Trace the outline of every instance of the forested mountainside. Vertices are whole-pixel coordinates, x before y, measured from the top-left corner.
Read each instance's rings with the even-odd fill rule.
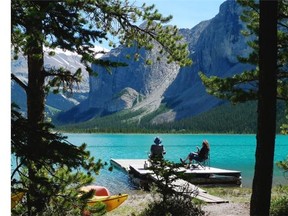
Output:
[[[221,5],[218,13],[213,19],[199,23],[198,25],[191,29],[180,29],[180,31],[189,45],[190,55],[193,61],[192,66],[180,68],[177,64],[168,64],[164,59],[160,61],[156,61],[156,51],[157,47],[151,51],[147,51],[141,50],[142,56],[150,58],[154,61],[152,65],[145,64],[145,60],[133,61],[126,58],[127,55],[132,55],[136,48],[118,47],[101,57],[108,60],[126,62],[129,66],[112,69],[111,74],[97,65],[93,65],[93,69],[98,73],[98,77],[90,77],[90,92],[87,99],[71,109],[59,115],[57,121],[63,124],[70,123],[83,122],[95,118],[103,117],[115,113],[124,111],[131,114],[134,117],[126,120],[132,122],[140,122],[152,113],[158,112],[150,121],[150,124],[158,124],[166,122],[174,122],[183,119],[195,116],[208,111],[226,102],[218,99],[207,94],[198,74],[201,71],[208,75],[229,76],[243,71],[252,66],[239,63],[237,56],[247,56],[250,50],[247,44],[247,38],[242,36],[241,31],[245,28],[240,19],[241,7],[233,0],[228,0]]]
[[[98,117],[82,123],[64,125],[57,128],[66,132],[104,133],[224,133],[247,134],[251,133],[255,134],[257,129],[257,102],[252,101],[241,104],[233,105],[228,103],[218,106],[208,111],[192,117],[187,118],[174,122],[164,123],[155,125],[150,123],[151,119],[165,108],[163,107],[154,112],[142,119],[140,123],[131,122],[126,120],[132,118],[139,113],[132,113],[124,110],[104,117]],[[280,127],[285,120],[284,115],[285,103],[278,103],[277,110],[277,125],[276,129],[277,133],[280,133]]]

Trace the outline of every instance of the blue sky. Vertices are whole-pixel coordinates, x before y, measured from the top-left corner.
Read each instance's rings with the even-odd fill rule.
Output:
[[[198,24],[199,22],[213,18],[219,11],[220,5],[226,0],[133,0],[137,5],[141,5],[146,2],[146,5],[150,5],[155,4],[155,8],[157,8],[161,14],[166,16],[173,15],[173,18],[170,24],[176,25],[180,28],[191,28]]]
[[[179,28],[186,28],[190,29],[202,21],[211,19],[219,13],[219,6],[226,0],[128,0],[136,6],[142,6],[146,2],[146,6],[155,5],[155,9],[157,9],[162,15],[167,16],[172,15],[173,19],[167,24],[175,25]],[[108,41],[104,41],[101,45],[99,44],[95,44],[110,50],[112,48],[108,46]],[[114,40],[117,41],[117,38]]]

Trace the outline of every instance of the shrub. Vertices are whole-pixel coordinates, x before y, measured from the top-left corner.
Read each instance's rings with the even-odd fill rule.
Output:
[[[287,195],[285,196],[281,196],[283,197],[276,198],[273,200],[272,201],[270,211],[270,215],[273,216],[281,216],[288,215],[288,197]]]
[[[198,193],[197,189],[193,189],[189,188],[189,184],[180,185],[176,183],[180,175],[178,170],[181,165],[177,164],[164,160],[161,160],[156,162],[154,161],[149,169],[153,170],[154,174],[154,186],[151,187],[153,198],[152,202],[148,204],[148,206],[139,216],[200,216],[205,215],[205,212],[201,210],[200,205],[196,205],[192,200]]]
[[[200,206],[197,205],[192,202],[191,197],[179,195],[175,195],[165,201],[161,200],[154,200],[156,201],[150,203],[146,209],[139,215],[141,216],[204,216],[205,212],[201,210]]]

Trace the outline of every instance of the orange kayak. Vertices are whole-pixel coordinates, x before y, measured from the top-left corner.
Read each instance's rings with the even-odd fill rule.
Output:
[[[120,205],[128,198],[128,194],[118,194],[120,195],[103,196],[94,196],[86,203],[91,206],[98,202],[103,202],[106,206],[106,210],[107,212],[111,211],[116,208]]]

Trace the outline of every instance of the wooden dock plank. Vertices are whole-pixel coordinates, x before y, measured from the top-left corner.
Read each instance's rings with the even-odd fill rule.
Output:
[[[191,194],[191,196],[208,203],[226,203],[230,201],[226,200],[225,200],[219,197],[214,196],[209,194],[204,190],[197,186],[189,182],[182,179],[178,179],[172,183],[175,187],[175,190],[180,192],[183,188],[184,186]],[[149,175],[149,177],[155,180],[156,177],[151,170],[144,169],[144,162],[148,160],[142,159],[137,159],[133,160],[129,159],[111,159],[111,164],[117,166],[127,172],[127,173],[132,169],[139,175],[145,176]]]
[[[241,175],[241,172],[239,171],[233,170],[221,169],[213,167],[196,167],[194,168],[190,168],[186,169],[185,173],[188,174],[206,174],[211,173],[209,174],[226,175]]]
[[[229,203],[229,201],[227,200],[222,199],[222,198],[211,195],[207,193],[200,193],[195,197],[198,199],[208,203]]]
[[[189,182],[182,179],[178,179],[172,182],[173,187],[174,185],[174,190],[177,192],[183,192],[183,188],[190,196],[208,203],[227,203],[230,201],[226,200],[222,199],[222,198],[211,195],[207,193],[208,192],[199,187]],[[148,174],[153,180],[157,180],[156,175],[154,174]]]
[[[182,192],[182,191],[184,187],[187,191],[189,194],[189,192],[195,194],[195,196],[199,193],[207,193],[206,191],[195,185],[189,182],[182,179],[178,179],[174,181],[173,180],[172,184],[174,187],[176,192]],[[155,174],[150,174],[150,177],[154,180],[158,180]]]
[[[136,165],[138,167],[144,167],[144,162],[148,160],[142,159],[132,159],[134,160],[128,159],[113,159],[111,158],[110,160],[111,164],[117,166],[119,168],[123,169],[125,171],[129,171],[130,168],[128,167],[132,164]]]
[[[143,169],[145,168],[141,166],[141,167],[133,165],[130,165],[129,168],[129,170],[134,170],[132,171],[139,173],[137,174],[142,175],[153,174],[153,171],[148,169]]]

